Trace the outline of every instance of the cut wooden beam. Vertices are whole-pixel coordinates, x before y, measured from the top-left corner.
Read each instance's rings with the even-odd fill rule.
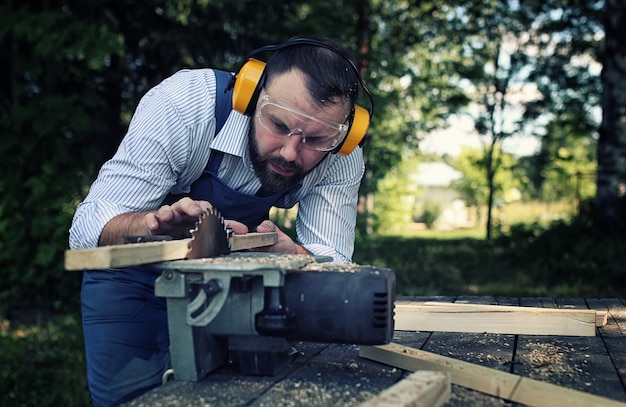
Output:
[[[70,250],[65,251],[65,270],[77,270],[107,268],[115,268],[146,264],[164,261],[185,259],[188,255],[191,238],[176,240],[102,246],[90,249]],[[228,238],[231,251],[235,251],[272,245],[278,242],[277,233],[273,232],[266,233],[251,233],[232,236]]]
[[[428,302],[423,304],[418,304],[406,302],[395,302],[395,330],[408,331],[487,333],[531,335],[593,336],[595,336],[598,317],[595,310],[559,309],[473,304],[445,303]]]
[[[404,379],[365,402],[359,405],[359,407],[437,407],[441,406],[449,400],[451,395],[451,388],[450,375],[444,372],[424,371],[416,371],[408,376]]]
[[[609,312],[605,311],[596,310],[596,327],[602,327],[606,325],[608,321],[608,313]]]
[[[65,270],[78,270],[104,268],[117,268],[185,258],[186,254],[189,250],[188,244],[191,239],[184,239],[180,240],[164,241],[103,246],[91,249],[69,250],[65,252]]]
[[[451,383],[507,400],[532,406],[548,406],[587,407],[591,406],[626,407],[625,403],[583,392],[562,387],[501,371],[408,347],[392,343],[387,345],[375,346],[360,346],[359,356],[410,371],[427,370],[449,372],[451,379]]]

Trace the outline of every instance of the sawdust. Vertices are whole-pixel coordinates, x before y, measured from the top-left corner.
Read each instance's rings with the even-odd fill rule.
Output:
[[[530,377],[541,380],[548,380],[556,376],[560,377],[561,381],[569,379],[582,378],[587,387],[594,380],[589,371],[583,368],[580,364],[587,364],[590,355],[584,353],[585,349],[574,349],[571,344],[556,342],[552,343],[538,342],[530,342],[525,345],[523,355],[520,359],[522,363],[527,363],[531,369],[530,373]]]
[[[240,264],[258,264],[263,265],[267,264],[286,270],[298,270],[314,272],[358,272],[367,269],[373,269],[372,267],[355,264],[337,264],[326,262],[327,258],[319,258],[309,255],[271,254],[265,253],[247,252],[245,253],[234,253],[229,255],[210,258],[194,259],[185,261],[192,263],[201,264],[228,265],[229,266]]]
[[[274,407],[278,405],[285,407],[308,406],[342,406],[354,405],[361,402],[374,395],[374,393],[366,392],[355,392],[355,386],[351,384],[331,384],[327,382],[323,383],[312,381],[286,379],[281,382],[272,389],[277,398],[283,398],[279,401],[275,399],[254,403],[255,406],[270,406]]]
[[[493,407],[502,406],[517,406],[520,404],[513,403],[501,398],[489,395],[453,384],[451,386],[451,397],[445,405],[447,407],[458,407],[477,406],[488,407],[495,406]]]
[[[315,257],[307,255],[289,255],[277,254],[255,253],[240,253],[223,256],[207,258],[187,260],[187,262],[201,264],[231,265],[240,264],[248,264],[271,265],[278,268],[287,269],[299,269],[311,263],[315,263]]]
[[[313,271],[322,272],[326,271],[341,272],[357,272],[362,270],[362,266],[355,264],[339,264],[317,263],[309,263],[301,270],[306,271]]]

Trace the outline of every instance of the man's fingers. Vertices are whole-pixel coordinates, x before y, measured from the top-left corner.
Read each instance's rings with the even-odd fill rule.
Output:
[[[184,197],[170,206],[168,205],[164,205],[160,207],[157,213],[158,218],[167,222],[173,221],[175,222],[180,220],[185,221],[190,217],[199,217],[202,213],[213,209],[212,205],[207,201],[195,201],[188,197]]]
[[[233,233],[236,234],[243,234],[248,233],[248,228],[245,224],[232,220],[225,220],[224,223],[224,227],[232,229]]]
[[[257,232],[263,233],[270,232],[276,232],[278,228],[270,221],[268,220],[264,220],[261,224],[257,226]]]
[[[180,211],[184,214],[188,216],[196,217],[202,215],[202,213],[213,210],[214,208],[210,202],[203,200],[192,200],[191,198],[185,197],[178,201],[175,205],[179,205]]]
[[[159,221],[168,222],[170,222],[174,217],[174,210],[171,206],[167,205],[163,205],[157,210],[156,217]]]
[[[159,229],[159,221],[156,214],[151,212],[145,215],[144,220],[146,225],[151,232],[155,231]]]

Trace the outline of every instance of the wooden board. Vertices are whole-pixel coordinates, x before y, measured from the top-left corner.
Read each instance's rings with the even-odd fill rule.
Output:
[[[359,405],[359,407],[440,407],[450,399],[451,391],[451,387],[449,374],[443,372],[425,371],[418,371],[411,374],[401,381],[367,401]]]
[[[587,393],[562,387],[462,361],[400,345],[392,343],[387,345],[375,346],[361,346],[359,356],[411,371],[424,370],[442,371],[450,373],[452,383],[511,401],[532,406],[561,406],[574,407],[605,406],[626,407],[624,403]]]
[[[448,303],[430,302],[419,304],[404,302],[395,302],[395,330],[442,332],[489,333],[510,334],[541,335],[582,336],[595,336],[597,315],[595,310],[553,309],[496,305]]]
[[[177,240],[102,246],[90,249],[72,250],[65,251],[65,270],[79,270],[105,268],[117,268],[165,261],[185,259],[189,250],[190,238]],[[275,232],[268,233],[252,233],[230,236],[229,241],[232,251],[238,251],[251,248],[269,246],[277,243],[278,239]]]

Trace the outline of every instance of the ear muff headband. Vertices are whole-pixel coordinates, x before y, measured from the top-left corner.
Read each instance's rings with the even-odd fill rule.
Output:
[[[350,127],[344,140],[333,152],[342,155],[348,155],[359,145],[363,143],[373,114],[374,102],[371,94],[364,83],[357,68],[347,55],[340,50],[313,39],[296,38],[279,45],[271,45],[260,48],[250,53],[229,84],[226,91],[233,89],[232,102],[234,110],[249,116],[254,112],[259,95],[265,81],[264,73],[266,64],[253,57],[264,52],[273,52],[293,45],[313,45],[332,50],[346,60],[354,70],[361,86],[369,99],[370,105],[369,111],[360,106],[355,104],[350,123]]]

